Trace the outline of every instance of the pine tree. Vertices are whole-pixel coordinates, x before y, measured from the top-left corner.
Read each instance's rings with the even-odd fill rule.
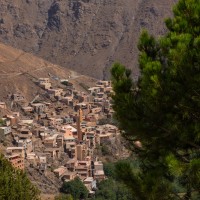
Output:
[[[141,75],[136,83],[132,80],[130,70],[118,63],[115,63],[111,71],[114,91],[113,99],[114,103],[113,107],[116,113],[116,117],[120,124],[123,136],[129,141],[130,148],[137,153],[140,166],[136,171],[126,163],[118,165],[118,170],[121,177],[132,189],[137,199],[191,199],[200,198],[200,92],[200,0],[180,0],[173,10],[174,14],[174,18],[166,20],[166,25],[168,29],[168,33],[163,37],[156,39],[145,31],[141,35],[138,46],[140,51],[139,62]],[[142,144],[142,148],[138,148],[136,141],[140,140]]]
[[[20,170],[13,168],[11,164],[0,154],[0,199],[3,200],[36,200],[40,199],[39,196],[39,191],[30,181],[24,172]]]
[[[75,200],[82,199],[86,199],[88,196],[89,192],[85,185],[83,183],[80,179],[80,178],[77,177],[73,180],[68,182],[64,182],[62,186],[61,190],[63,193],[72,195],[73,199]]]

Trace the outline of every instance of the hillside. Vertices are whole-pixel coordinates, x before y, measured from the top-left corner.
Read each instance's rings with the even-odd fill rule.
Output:
[[[108,77],[108,69],[115,60],[119,61],[126,65],[134,70],[136,77],[138,73],[137,62],[137,43],[139,34],[141,29],[145,28],[155,35],[162,35],[165,31],[163,20],[165,18],[171,16],[171,10],[172,6],[177,0],[122,0],[106,0],[102,1],[92,0],[37,0],[33,1],[29,0],[0,0],[0,41],[22,50],[33,53],[49,61],[74,70],[82,74],[89,75],[97,78]]]
[[[65,78],[65,79],[70,77],[70,81],[76,86],[76,88],[84,90],[85,89],[81,87],[80,83],[84,83],[89,86],[95,82],[96,80],[92,78],[80,75],[70,70],[48,62],[42,59],[36,57],[32,55],[5,45],[0,43],[0,97],[0,101],[5,101],[9,93],[14,93],[19,92],[23,94],[27,100],[31,100],[35,97],[36,93],[43,91],[36,83],[37,79],[41,77],[50,77]],[[54,85],[59,85],[58,81],[57,81],[52,78],[51,82],[52,81]]]

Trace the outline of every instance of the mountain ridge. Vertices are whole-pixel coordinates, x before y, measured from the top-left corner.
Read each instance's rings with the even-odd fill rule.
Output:
[[[138,76],[139,71],[137,65],[138,52],[137,47],[138,38],[142,29],[145,28],[155,35],[161,35],[166,32],[163,19],[172,15],[172,5],[178,0],[171,0],[167,1],[161,0],[151,0],[147,1],[143,0],[106,0],[102,1],[92,0],[38,0],[34,1],[28,0],[18,0],[13,2],[12,0],[0,0],[0,41],[4,43],[34,54],[49,61],[74,70],[82,74],[89,75],[98,78],[109,78],[109,69],[114,61],[119,61],[133,70],[135,76]]]

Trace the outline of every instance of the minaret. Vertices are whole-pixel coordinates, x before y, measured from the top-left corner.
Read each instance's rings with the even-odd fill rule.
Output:
[[[79,109],[77,119],[77,130],[78,138],[78,142],[82,141],[83,139],[81,128],[81,125],[80,125],[82,121],[82,109]]]

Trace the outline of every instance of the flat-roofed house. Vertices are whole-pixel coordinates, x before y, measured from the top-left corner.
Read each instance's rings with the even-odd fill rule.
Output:
[[[6,151],[8,155],[16,154],[20,154],[22,158],[25,158],[25,151],[24,147],[7,147]]]
[[[32,140],[30,139],[26,139],[24,140],[20,140],[16,143],[18,143],[18,147],[24,147],[27,154],[28,153],[29,153],[33,151],[33,147]]]
[[[52,148],[57,147],[56,140],[56,139],[58,135],[59,134],[55,134],[52,136],[50,136],[44,139],[44,146],[47,148]]]
[[[50,83],[50,79],[48,78],[39,78],[38,82],[40,83],[38,84]]]
[[[20,101],[24,101],[25,99],[23,95],[18,93],[14,94],[10,97],[15,101],[17,102]]]
[[[69,159],[71,160],[67,161],[66,166],[68,170],[73,172],[73,170],[74,172],[78,162],[77,159],[73,158],[75,159]]]
[[[63,136],[64,145],[65,151],[71,159],[72,158],[76,158],[76,144],[75,139],[71,131],[69,130],[62,130],[60,131],[64,133]]]
[[[45,89],[49,89],[51,86],[50,79],[48,78],[39,78],[39,82],[38,80],[40,86]]]
[[[54,160],[54,159],[58,158],[56,159],[60,158],[61,154],[61,148],[45,148],[44,153],[47,153],[45,154],[50,156],[46,156],[48,157],[46,158],[50,160],[50,158]]]
[[[61,148],[59,147],[63,148],[63,135],[58,135],[56,138],[56,143],[58,148]]]
[[[90,193],[94,193],[93,192],[92,190],[95,190],[97,188],[96,183],[96,179],[95,181],[93,177],[87,177],[87,178],[83,180],[84,185],[86,186]]]
[[[26,139],[31,139],[32,137],[32,133],[29,129],[25,128],[21,129],[19,134],[17,135],[19,139],[25,140]]]
[[[42,113],[46,111],[46,104],[42,103],[33,103],[31,104],[34,109],[34,111],[38,113]]]
[[[4,109],[8,108],[7,107],[5,102],[0,102],[0,108]]]
[[[13,154],[11,155],[7,155],[5,156],[12,165],[13,167],[21,170],[24,170],[24,158],[19,154]]]
[[[78,161],[77,166],[75,166],[75,170],[78,174],[81,179],[84,179],[91,175],[91,165],[90,161]]]
[[[94,173],[94,179],[99,180],[100,181],[105,179],[105,176],[103,168],[103,163],[100,161],[95,161],[94,164],[94,170],[93,175]]]
[[[12,133],[11,127],[9,126],[7,127],[0,127],[0,141],[4,141],[5,137],[10,134]]]
[[[77,173],[75,171],[71,172],[73,171],[69,171],[65,172],[62,176],[62,180],[66,182],[73,180],[77,177]]]
[[[81,161],[85,160],[86,156],[87,158],[88,150],[88,146],[85,144],[79,144],[77,145],[76,145],[77,159],[77,160]]]
[[[113,133],[108,132],[104,133],[106,132],[102,132],[101,134],[97,134],[96,138],[96,142],[100,144],[100,145],[111,140],[113,137]]]
[[[34,111],[34,108],[30,106],[24,106],[26,107],[22,107],[22,110],[26,113],[30,113]]]
[[[58,97],[63,95],[63,89],[61,88],[57,88],[59,89],[48,89],[48,92],[51,96],[51,93],[54,97]]]
[[[18,117],[13,115],[6,115],[7,120],[9,121],[11,126],[16,125],[18,121]]]
[[[3,126],[5,127],[0,127],[0,136],[1,134],[5,136],[11,133],[12,131],[11,127],[9,126]]]
[[[62,166],[58,167],[58,168],[54,170],[54,174],[55,174],[57,178],[62,178],[63,175],[68,171],[66,167]]]

